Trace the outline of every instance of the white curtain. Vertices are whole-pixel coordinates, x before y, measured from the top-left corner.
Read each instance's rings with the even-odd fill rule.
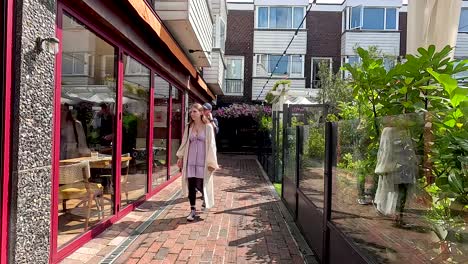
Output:
[[[454,47],[456,44],[460,14],[462,4],[462,0],[408,0],[408,7],[407,34],[407,54],[416,54],[419,47],[427,48],[431,44],[435,45],[438,51],[447,45]],[[453,57],[453,51],[451,56]]]

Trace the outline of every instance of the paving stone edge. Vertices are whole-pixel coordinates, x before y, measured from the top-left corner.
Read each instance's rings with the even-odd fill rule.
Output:
[[[302,235],[299,229],[293,219],[290,213],[284,204],[281,198],[275,189],[273,184],[266,173],[258,160],[259,159],[255,159],[258,166],[268,186],[271,195],[274,197],[277,202],[275,203],[282,215],[287,225],[288,230],[297,246],[304,260],[304,263],[309,264],[319,264],[314,253],[311,249]]]

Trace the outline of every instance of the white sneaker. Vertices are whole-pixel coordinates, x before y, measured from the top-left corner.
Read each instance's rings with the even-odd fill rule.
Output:
[[[195,210],[191,210],[190,214],[189,215],[188,217],[187,215],[187,220],[190,221],[194,221],[196,214]]]

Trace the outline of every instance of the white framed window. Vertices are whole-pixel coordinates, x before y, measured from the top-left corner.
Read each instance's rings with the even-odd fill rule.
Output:
[[[71,53],[73,52],[63,52],[62,65],[62,75],[78,75],[93,76],[93,72],[92,68],[89,63],[93,61],[93,57],[89,53],[81,52]]]
[[[224,93],[227,95],[243,95],[244,73],[244,56],[225,56],[226,64],[226,70],[224,86]]]
[[[362,9],[362,5],[358,5],[360,6],[351,7],[350,10],[350,21],[349,23],[350,27],[348,28],[353,29],[362,28],[362,24],[363,18],[362,19],[363,14]]]
[[[459,25],[458,30],[460,32],[468,33],[468,8],[462,8],[460,15]]]
[[[389,30],[389,31],[398,29],[398,13],[397,8],[369,7],[364,7],[361,5],[358,6],[350,7],[349,6],[347,14],[348,14],[347,28],[351,30],[355,29],[368,30]]]
[[[388,57],[381,57],[382,60],[383,58],[383,65],[386,70],[387,71],[391,70],[396,64],[396,58]],[[351,55],[353,56],[348,56],[344,59],[343,60],[343,65],[346,63],[353,65],[353,66],[361,63],[361,59],[360,57],[356,55]],[[350,76],[349,72],[347,71],[343,71],[344,73],[344,77],[346,77]]]
[[[268,72],[268,55],[264,54],[257,54],[256,57],[256,67],[259,67],[261,72]]]
[[[315,89],[320,88],[321,88],[321,81],[319,75],[320,66],[322,66],[322,63],[326,63],[329,68],[330,72],[331,75],[332,73],[332,58],[320,57],[316,57],[311,59],[311,87]]]
[[[297,77],[302,78],[304,75],[304,55],[286,55],[264,54],[260,55],[267,58],[262,60],[269,62],[267,64],[267,73],[272,74],[278,76],[278,75],[292,77]]]
[[[224,52],[225,51],[226,33],[226,23],[223,18],[219,15],[216,15],[215,21],[215,34],[213,34],[213,48],[218,48],[222,51]]]
[[[256,8],[256,28],[263,29],[294,29],[298,28],[302,21],[305,15],[306,11],[306,6],[290,6],[292,7],[278,6],[260,6]],[[301,27],[301,28],[305,28],[305,20]]]

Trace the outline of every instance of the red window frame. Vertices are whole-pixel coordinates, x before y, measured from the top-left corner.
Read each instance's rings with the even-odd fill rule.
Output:
[[[62,62],[62,18],[65,13],[75,18],[85,25],[88,29],[111,45],[117,50],[118,58],[116,73],[117,95],[117,107],[115,115],[116,119],[116,136],[113,142],[121,142],[122,136],[122,105],[124,69],[123,64],[123,55],[125,54],[132,57],[150,69],[150,94],[148,136],[147,145],[148,149],[152,149],[153,143],[154,95],[154,75],[157,74],[162,77],[167,75],[157,70],[157,65],[149,61],[145,61],[144,56],[130,52],[131,48],[126,48],[124,43],[119,43],[107,32],[100,29],[84,16],[75,11],[59,1],[57,4],[56,37],[60,40],[59,48],[59,52],[56,57],[55,72],[54,124],[52,177],[51,212],[51,232],[50,239],[51,243],[50,254],[50,263],[56,263],[62,260],[81,246],[92,239],[133,210],[142,203],[160,191],[180,176],[173,177],[161,185],[152,188],[152,151],[148,151],[148,182],[145,196],[124,208],[120,208],[120,195],[114,195],[114,214],[68,243],[59,249],[57,244],[58,236],[58,207],[56,206],[58,202],[58,175],[60,152],[60,137],[55,135],[60,135],[61,72]],[[114,157],[115,178],[120,178],[121,144],[114,144],[115,148],[113,155]],[[120,194],[120,181],[115,181],[115,193]],[[169,126],[167,138],[169,147],[171,144],[170,132],[171,127]],[[171,102],[168,111],[168,121],[171,113]]]
[[[3,131],[0,131],[0,137],[3,138],[4,143],[1,150],[3,155],[3,159],[0,163],[3,167],[0,167],[3,177],[0,177],[0,181],[2,182],[0,213],[0,263],[7,263],[8,251],[8,238],[9,208],[8,204],[10,195],[9,190],[10,170],[9,166],[10,150],[10,129],[11,107],[11,95],[12,75],[13,51],[14,5],[13,0],[7,0],[2,3],[2,15],[4,23],[2,30],[2,48],[3,58],[4,72],[0,73],[3,78],[0,78],[4,91],[2,91],[4,96],[3,100],[3,117],[0,121],[2,123]]]

